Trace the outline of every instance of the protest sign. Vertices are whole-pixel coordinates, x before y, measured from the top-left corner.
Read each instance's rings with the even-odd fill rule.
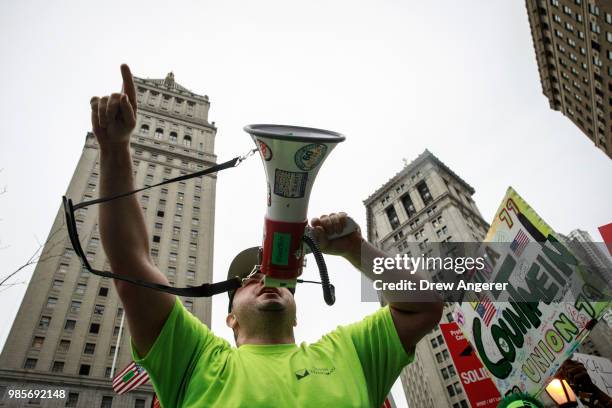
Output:
[[[518,390],[535,395],[540,393],[561,364],[570,356],[588,333],[594,322],[599,319],[610,305],[608,293],[601,294],[602,286],[593,284],[584,267],[554,232],[513,189],[509,188],[496,214],[481,251],[486,260],[486,268],[473,273],[472,279],[476,281],[508,282],[507,290],[490,292],[485,294],[469,293],[455,310],[455,318],[468,339],[474,346],[478,356],[489,371],[498,389],[504,394]]]
[[[488,373],[476,355],[472,347],[464,336],[456,322],[450,323],[440,323],[440,329],[441,331],[466,394],[470,402],[470,406],[476,408],[496,408],[500,399],[500,394]]]

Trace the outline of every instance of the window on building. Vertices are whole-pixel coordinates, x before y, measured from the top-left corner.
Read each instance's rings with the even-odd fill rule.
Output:
[[[189,248],[192,251],[196,251],[197,249],[197,243],[191,242],[190,241]]]
[[[186,301],[185,299],[184,304],[185,309],[189,311],[189,312],[193,312],[193,301],[187,300]]]
[[[81,364],[79,370],[79,375],[81,375],[88,376],[90,372],[91,366],[87,364]]]
[[[24,369],[36,369],[37,359],[33,358],[27,358],[24,363]]]
[[[442,361],[442,357],[441,353],[436,353],[436,359],[438,363],[442,363],[443,359]]]
[[[83,353],[86,354],[94,354],[95,350],[95,343],[86,343],[84,349]]]
[[[435,338],[432,338],[430,341],[433,348],[437,347],[438,346],[437,342]]]
[[[99,290],[98,295],[102,297],[106,297],[108,296],[109,288],[107,287],[100,287]]]
[[[79,395],[79,393],[73,392],[69,392],[68,395],[68,397],[66,401],[65,407],[76,408],[78,403]]]
[[[134,408],[145,408],[145,400],[143,399],[136,399],[134,403]]]
[[[64,274],[68,271],[69,265],[65,263],[62,263],[59,265],[58,272]]]
[[[63,284],[63,280],[61,280],[55,279],[53,282],[52,289],[56,289],[57,290],[61,288]]]
[[[45,338],[40,336],[35,336],[33,339],[31,347],[36,349],[40,349],[42,347]]]
[[[453,397],[455,394],[455,393],[454,389],[452,385],[449,385],[445,388],[447,388],[447,393],[448,391],[449,396]]]
[[[73,301],[75,300],[71,301],[70,310],[71,313],[78,313],[80,310],[81,306],[81,302],[79,301]]]
[[[175,132],[170,132],[169,137],[169,141],[172,143],[177,143],[177,133]]]
[[[78,283],[75,288],[75,293],[81,295],[83,295],[85,292],[87,286],[86,284]]]
[[[97,315],[102,315],[104,312],[104,305],[96,304],[94,307],[94,314]]]
[[[157,139],[163,139],[163,135],[164,133],[163,129],[159,128],[158,127],[155,131],[154,137]]]
[[[454,387],[456,394],[461,394],[463,392],[462,389],[462,388],[459,382],[456,382],[452,385],[454,385]]]
[[[184,146],[189,147],[191,147],[192,141],[191,136],[187,135],[185,135],[183,139],[183,142]]]
[[[427,205],[433,201],[433,199],[432,195],[431,195],[426,183],[423,181],[417,185],[417,189],[423,201],[424,205]]]
[[[444,360],[447,360],[449,358],[449,354],[447,350],[446,349],[442,351],[442,355]]]
[[[61,361],[54,361],[52,367],[51,371],[55,373],[62,373],[64,368],[64,365],[65,363]]]
[[[146,135],[148,135],[149,131],[149,126],[147,124],[143,124],[140,129],[141,134]]]
[[[198,234],[198,231],[197,230],[193,230],[192,228],[191,233],[191,238],[197,238]]]
[[[114,355],[116,351],[116,346],[112,345],[109,350],[109,356],[114,356]]]
[[[195,265],[196,263],[196,257],[192,256],[189,256],[188,260],[188,264],[191,265]]]
[[[186,273],[186,275],[187,279],[194,280],[195,278],[195,271],[189,270]]]
[[[58,352],[68,352],[68,351],[70,347],[70,340],[68,340],[62,339],[64,340],[60,340],[60,342],[58,346]]]
[[[95,334],[99,333],[100,325],[101,324],[96,323],[92,323],[90,326],[89,333]]]
[[[463,408],[468,408],[468,405],[466,400],[461,400],[460,403],[460,407]]]
[[[174,278],[176,275],[176,268],[174,267],[168,267],[167,270],[167,276],[171,278]]]
[[[170,262],[176,262],[177,260],[177,253],[173,252],[170,252],[169,254],[169,258],[168,258]]]
[[[101,403],[100,408],[112,408],[113,397],[111,396],[103,396],[102,399]]]
[[[113,332],[113,336],[118,336],[120,331],[120,326],[114,326]]]
[[[401,199],[402,204],[409,218],[416,214],[416,210],[412,201],[409,195],[410,194],[405,194]]]
[[[75,320],[69,319],[65,322],[64,330],[69,331],[73,330],[75,328],[76,322]]]
[[[446,368],[442,368],[444,369],[441,369],[441,373],[443,377],[445,380],[449,378],[448,372]]]
[[[199,219],[194,217],[193,219],[192,217],[192,225],[195,226],[199,226]]]
[[[391,204],[385,211],[387,216],[390,223],[391,227],[393,230],[399,227],[400,225],[399,219],[396,212],[395,208]]]
[[[45,307],[51,309],[55,308],[58,299],[55,297],[48,297],[47,302]]]
[[[178,226],[174,226],[173,229],[173,235],[180,235],[180,227]]]

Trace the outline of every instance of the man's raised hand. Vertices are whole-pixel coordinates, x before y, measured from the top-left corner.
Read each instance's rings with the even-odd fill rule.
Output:
[[[90,99],[92,128],[101,147],[117,145],[128,145],[130,136],[136,124],[136,114],[137,108],[136,93],[132,76],[129,67],[125,64],[121,64],[121,71],[123,82],[122,93],[114,93],[109,96],[97,97],[95,96]]]

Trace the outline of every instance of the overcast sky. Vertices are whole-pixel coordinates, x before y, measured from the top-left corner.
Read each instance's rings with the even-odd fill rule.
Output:
[[[248,123],[279,123],[321,127],[346,134],[346,141],[334,150],[320,172],[313,189],[308,216],[345,210],[364,226],[365,212],[362,201],[402,168],[402,158],[411,160],[427,148],[477,190],[474,199],[486,220],[490,222],[509,184],[559,233],[582,227],[600,241],[596,227],[610,222],[612,161],[594,146],[568,119],[550,109],[541,89],[526,12],[523,1],[312,1],[268,1],[116,2],[20,1],[4,2],[0,20],[0,79],[3,83],[0,104],[0,185],[8,189],[0,198],[0,252],[0,277],[18,268],[46,237],[82,150],[85,134],[89,129],[89,97],[119,90],[120,82],[119,64],[126,61],[138,77],[161,78],[173,70],[177,82],[197,93],[210,95],[210,120],[217,124],[216,154],[221,162],[249,150],[253,143],[241,128]],[[223,279],[233,255],[244,247],[260,243],[266,194],[263,166],[255,156],[241,166],[218,175],[215,239],[215,280]],[[298,341],[314,341],[337,325],[355,321],[378,306],[360,303],[358,274],[346,262],[328,257],[331,278],[337,287],[338,304],[330,308],[322,300],[319,287],[298,289]],[[20,284],[0,292],[0,345],[4,342],[27,285]],[[231,332],[224,325],[227,297],[221,296],[214,300],[212,329],[230,340]],[[32,267],[17,275],[11,283],[28,282]],[[313,265],[304,274],[314,277]]]

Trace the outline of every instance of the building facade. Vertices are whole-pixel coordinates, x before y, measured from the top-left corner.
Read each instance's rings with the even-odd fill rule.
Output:
[[[543,93],[548,98],[551,109],[559,111],[568,118],[600,149],[612,158],[612,3],[601,0],[526,0],[526,5]]]
[[[81,264],[71,247],[65,226],[63,212],[59,210],[0,357],[0,406],[82,407],[93,408],[142,408],[151,406],[152,386],[146,385],[121,396],[115,395],[111,386],[114,366],[115,374],[131,362],[128,326],[122,324],[123,310],[112,281],[89,273]],[[215,165],[214,143],[216,127],[208,121],[209,97],[196,94],[176,83],[171,72],[165,79],[135,79],[138,100],[137,125],[131,139],[131,147],[136,187],[148,186]],[[146,190],[138,195],[146,217],[151,243],[151,257],[174,286],[195,286],[212,280],[216,176],[210,175]],[[66,193],[75,203],[97,198],[99,177],[99,149],[94,135],[88,132],[81,156]],[[93,268],[109,270],[98,232],[98,213],[96,205],[76,211],[76,221],[82,246]],[[36,399],[8,399],[10,389],[30,390],[63,389],[64,398]],[[211,324],[211,298],[184,299],[183,304],[206,324]]]
[[[408,256],[419,256],[428,249],[427,243],[440,242],[478,242],[484,239],[489,226],[483,219],[472,197],[474,189],[431,153],[426,150],[364,201],[366,207],[368,240],[389,254],[411,254]],[[403,370],[401,377],[410,408],[439,408],[443,407],[462,408],[470,406],[439,327],[436,327],[417,344],[415,361]],[[450,303],[444,310],[442,322],[452,321]]]
[[[612,270],[612,263],[606,251],[607,249],[604,243],[600,242],[598,243],[594,242],[591,236],[587,231],[576,229],[570,232],[567,236],[562,235],[562,237],[570,246],[576,256],[586,264],[604,270],[609,275]],[[612,361],[612,311],[608,310],[595,326],[577,350],[577,352],[604,357]]]

